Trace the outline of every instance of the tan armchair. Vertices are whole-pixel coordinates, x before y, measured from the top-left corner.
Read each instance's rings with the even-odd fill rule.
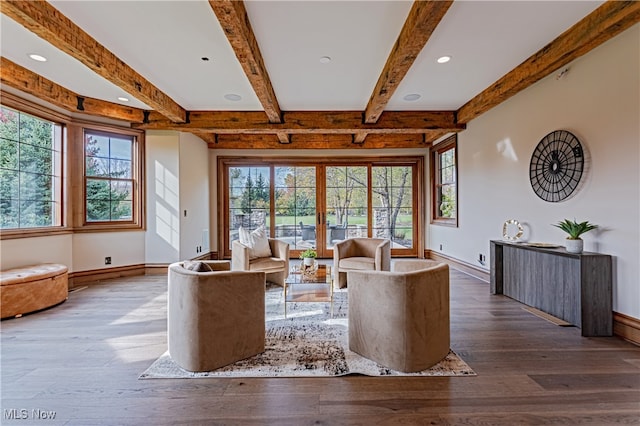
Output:
[[[447,264],[426,260],[394,261],[393,272],[377,271],[348,271],[349,291],[349,349],[390,369],[405,372],[421,371],[430,367],[442,360],[448,354],[450,345],[449,295],[449,268]]]
[[[210,371],[263,352],[265,347],[265,274],[261,272],[250,272],[230,271],[230,261],[206,261],[204,262],[178,262],[170,265],[168,275],[168,344],[170,357],[181,367],[190,371]],[[214,271],[201,272],[184,268],[187,263],[198,264]]]
[[[262,257],[251,259],[250,254],[250,249],[237,240],[232,242],[232,270],[237,271],[260,271],[266,273],[266,281],[275,283],[283,287],[285,280],[288,276],[289,268],[289,254],[290,248],[288,243],[277,239],[269,238],[268,240],[271,251],[271,257]]]
[[[371,270],[390,271],[391,257],[390,240],[386,239],[370,238],[351,238],[343,241],[336,242],[333,248],[334,258],[334,266],[335,278],[340,288],[345,288],[347,285],[347,276],[346,272],[352,270]]]

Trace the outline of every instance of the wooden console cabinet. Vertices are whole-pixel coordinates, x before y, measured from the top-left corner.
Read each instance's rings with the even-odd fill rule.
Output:
[[[579,254],[568,253],[564,248],[541,248],[503,241],[491,240],[490,245],[491,267],[490,290],[492,294],[502,294],[564,320],[580,328],[583,336],[611,336],[613,331],[612,292],[612,260],[610,255],[586,252]]]

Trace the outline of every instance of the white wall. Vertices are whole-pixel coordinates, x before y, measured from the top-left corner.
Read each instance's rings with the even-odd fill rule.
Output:
[[[179,145],[180,136],[178,132],[150,131],[146,135],[146,159],[147,231],[145,235],[145,259],[147,264],[163,264],[175,262],[180,260],[180,240]]]
[[[23,238],[0,241],[0,270],[4,270],[24,266],[42,263],[58,263],[66,265],[70,271],[73,271],[72,242],[72,234],[63,234],[63,235],[29,238]]]
[[[209,251],[209,164],[208,146],[203,140],[189,133],[180,133],[179,158],[180,244],[180,259],[191,259],[199,256]],[[197,252],[196,247],[202,247],[202,252]],[[185,217],[184,211],[188,212]]]
[[[591,221],[602,228],[584,235],[585,250],[611,254],[614,258],[614,311],[640,319],[640,172],[640,24],[635,26],[570,64],[570,71],[560,80],[553,74],[469,123],[467,129],[459,134],[458,156],[459,168],[459,228],[452,228],[430,225],[427,231],[428,246],[436,250],[443,244],[443,253],[478,266],[478,253],[489,255],[489,239],[501,239],[502,223],[508,219],[516,219],[527,225],[525,236],[530,241],[564,244],[564,232],[550,225],[565,218]],[[577,193],[566,202],[546,203],[535,195],[529,182],[528,171],[531,155],[538,142],[548,133],[557,129],[565,129],[575,134],[581,142],[589,160],[582,184]]]
[[[101,269],[131,265],[140,265],[145,263],[145,233],[142,231],[128,231],[126,232],[82,233],[74,234],[72,239],[73,265],[73,271],[80,271]],[[105,257],[111,257],[111,265],[105,265]]]

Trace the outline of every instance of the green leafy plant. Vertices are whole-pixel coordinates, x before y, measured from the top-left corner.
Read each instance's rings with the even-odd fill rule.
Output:
[[[309,258],[316,258],[317,256],[317,252],[313,249],[308,249],[300,253],[299,257],[300,259]]]
[[[598,225],[591,224],[587,221],[582,222],[572,221],[566,219],[553,225],[554,226],[563,230],[569,235],[566,239],[580,239],[581,235],[591,230],[598,228]]]

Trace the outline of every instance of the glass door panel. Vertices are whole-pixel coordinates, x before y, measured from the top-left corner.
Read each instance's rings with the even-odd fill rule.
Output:
[[[305,250],[309,248],[316,248],[317,243],[316,232],[316,166],[275,166],[275,232],[276,238],[289,242],[291,251]],[[292,256],[298,254],[292,252]]]
[[[231,246],[231,242],[238,239],[238,231],[240,226],[252,230],[264,225],[270,236],[269,216],[271,208],[270,193],[270,169],[267,165],[262,167],[242,166],[240,167],[229,167],[228,176],[229,188],[229,249]]]
[[[411,249],[414,245],[413,237],[414,231],[415,213],[413,203],[413,175],[411,166],[373,166],[372,171],[372,232],[374,238],[389,238],[392,242],[392,249]]]
[[[336,241],[354,237],[368,237],[368,197],[367,193],[368,181],[367,166],[325,166],[325,196],[326,204],[322,222],[326,236],[325,243],[325,249],[331,249]]]
[[[416,256],[422,248],[420,239],[421,225],[418,221],[422,173],[421,158],[410,158],[404,161],[358,159],[358,166],[351,160],[340,159],[330,162],[320,161],[313,163],[309,160],[296,162],[289,159],[269,160],[234,159],[220,167],[224,191],[224,217],[219,217],[224,230],[221,234],[227,241],[222,242],[225,258],[230,256],[231,243],[238,238],[240,226],[253,230],[264,225],[269,236],[289,242],[291,258],[296,258],[300,252],[309,248],[315,248],[322,259],[331,257],[335,243],[346,238],[363,237],[389,238],[392,242],[392,256]]]

